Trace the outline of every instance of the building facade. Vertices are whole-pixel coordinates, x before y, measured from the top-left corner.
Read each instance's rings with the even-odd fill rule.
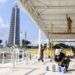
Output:
[[[9,37],[8,41],[8,45],[12,46],[13,45],[20,45],[20,10],[17,5],[13,7],[12,10],[11,21],[10,26]]]

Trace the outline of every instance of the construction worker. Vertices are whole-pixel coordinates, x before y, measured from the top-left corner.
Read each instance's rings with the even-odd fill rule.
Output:
[[[40,58],[39,57],[38,61],[41,60],[43,62],[44,62],[43,57],[44,59],[44,51],[46,47],[46,45],[42,46],[44,45],[41,45],[40,56]]]

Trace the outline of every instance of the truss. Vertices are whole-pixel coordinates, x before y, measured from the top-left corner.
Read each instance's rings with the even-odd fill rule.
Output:
[[[24,8],[27,9],[27,10],[29,13],[38,24],[41,29],[43,30],[47,37],[48,36],[51,34],[52,35],[53,33],[53,36],[58,38],[62,38],[62,36],[64,36],[64,40],[68,35],[70,39],[75,38],[75,0],[20,0]],[[69,32],[68,34],[67,29],[66,14],[68,14],[71,18],[73,22],[72,25],[71,29],[72,29],[70,34]],[[50,27],[54,26],[53,27],[53,28]]]

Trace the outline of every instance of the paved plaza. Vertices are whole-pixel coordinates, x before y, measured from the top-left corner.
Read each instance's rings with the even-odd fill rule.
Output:
[[[51,66],[52,61],[51,63],[49,59],[48,59],[43,62],[45,63],[40,62],[42,61],[38,62],[37,60],[33,59],[30,61],[25,61],[13,63],[0,64],[0,75],[53,75],[51,74],[56,75],[61,75],[59,74],[63,75],[61,74],[68,75],[74,75],[75,73],[75,59],[72,59],[70,63],[69,70],[67,73],[56,72],[48,71],[46,70],[46,66],[52,67]]]

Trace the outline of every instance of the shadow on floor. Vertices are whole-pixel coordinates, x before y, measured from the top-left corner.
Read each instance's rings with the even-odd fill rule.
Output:
[[[70,72],[75,71],[75,69],[69,69],[68,71]]]
[[[69,69],[68,72],[65,73],[71,74],[69,73],[75,72],[75,69]]]

